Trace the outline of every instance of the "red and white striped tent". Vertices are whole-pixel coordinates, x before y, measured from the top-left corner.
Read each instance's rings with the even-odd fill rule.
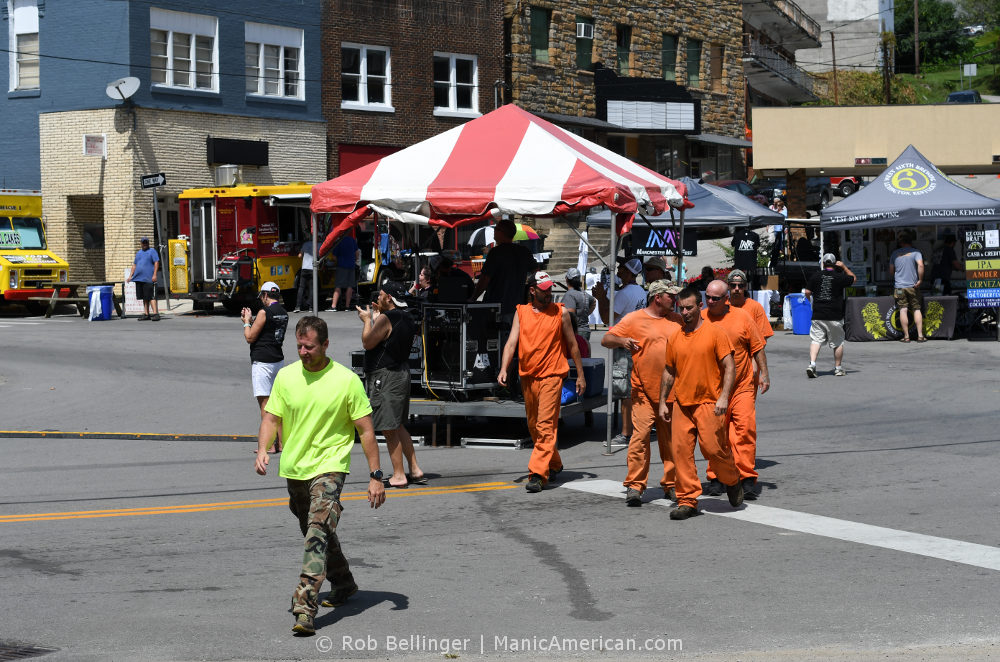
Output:
[[[539,216],[562,215],[604,205],[625,220],[637,212],[661,214],[669,207],[688,208],[685,186],[535,116],[512,104],[497,110],[312,188],[311,210],[316,213],[346,214],[327,236],[319,253],[326,252],[341,235],[373,211],[400,221],[453,227],[469,222],[512,214]]]

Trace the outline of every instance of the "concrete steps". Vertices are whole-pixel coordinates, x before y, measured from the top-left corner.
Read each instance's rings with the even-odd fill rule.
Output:
[[[566,224],[557,222],[551,228],[545,242],[545,250],[551,252],[549,267],[550,273],[557,277],[564,275],[569,268],[577,266],[579,254],[579,238]],[[609,253],[610,229],[589,228],[588,239],[593,246],[604,255]],[[597,267],[599,272],[602,264],[591,251],[588,256],[588,265]]]

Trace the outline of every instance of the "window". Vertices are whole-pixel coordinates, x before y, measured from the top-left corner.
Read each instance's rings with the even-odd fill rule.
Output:
[[[577,33],[576,40],[576,66],[578,70],[591,70],[593,65],[592,57],[594,40],[594,18],[578,16],[576,19]]]
[[[549,63],[549,36],[551,16],[551,11],[545,8],[531,7],[530,12],[530,26],[531,46],[533,58],[536,62],[545,63]]]
[[[686,53],[687,61],[686,66],[688,87],[692,87],[696,88],[700,86],[701,52],[702,48],[702,41],[688,38],[687,42]]]
[[[342,44],[342,66],[341,75],[342,107],[373,110],[393,110],[391,105],[390,48],[350,44]]]
[[[662,70],[664,79],[670,81],[676,81],[677,44],[677,39],[676,35],[664,34],[662,46]]]
[[[303,73],[302,69],[303,63],[302,53],[304,33],[299,29],[253,23],[245,23],[245,85],[247,94],[284,97],[299,99],[304,98]]]
[[[617,69],[619,74],[625,76],[629,74],[630,68],[630,62],[632,31],[631,26],[623,25],[617,25],[616,38],[617,64]]]
[[[714,44],[710,46],[710,78],[711,84],[710,86],[713,91],[722,91],[723,87],[723,68],[725,52],[725,46]]]
[[[438,111],[446,111],[478,114],[478,72],[476,56],[435,53],[433,58],[434,98],[435,114],[442,114]]]
[[[153,85],[214,91],[218,91],[218,56],[216,48],[217,34],[217,19],[213,17],[150,8],[150,36],[151,76]]]
[[[10,54],[10,90],[21,90],[36,89],[40,88],[39,41],[39,18],[36,0],[13,0],[9,31],[10,43],[13,47]]]

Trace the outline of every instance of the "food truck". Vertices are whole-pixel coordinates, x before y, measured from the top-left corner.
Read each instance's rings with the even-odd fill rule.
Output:
[[[68,278],[68,263],[47,248],[42,212],[42,196],[39,190],[0,189],[0,303],[21,302],[33,313],[40,312],[45,304],[39,301],[31,301],[33,297],[51,297],[53,290],[48,284],[58,282],[66,282]]]

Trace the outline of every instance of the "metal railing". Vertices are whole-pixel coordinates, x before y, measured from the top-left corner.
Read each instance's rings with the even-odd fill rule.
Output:
[[[804,89],[811,94],[813,93],[813,80],[811,76],[776,51],[765,45],[751,35],[744,33],[744,56],[754,59],[770,70]]]
[[[801,27],[819,42],[821,30],[819,23],[800,8],[796,3],[791,0],[764,0],[768,4],[772,5],[775,9],[786,16],[794,23]]]

